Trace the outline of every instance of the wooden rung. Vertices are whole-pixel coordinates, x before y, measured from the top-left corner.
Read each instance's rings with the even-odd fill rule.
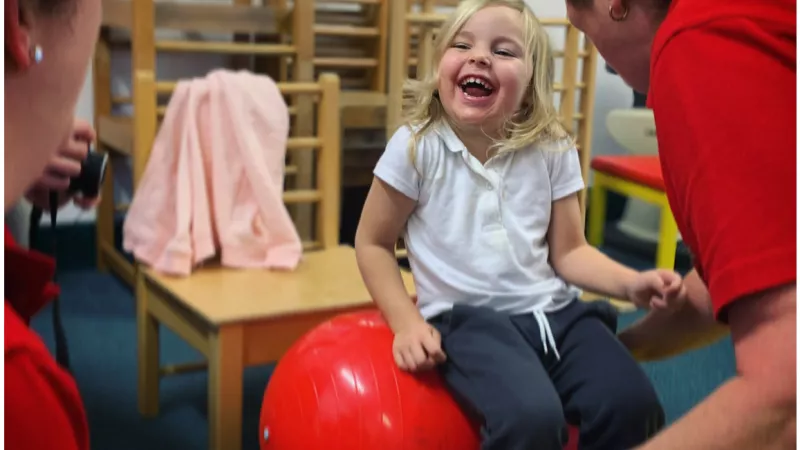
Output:
[[[156,29],[168,29],[180,31],[200,31],[210,33],[233,33],[237,32],[246,33],[273,34],[277,33],[277,24],[282,20],[284,12],[278,13],[272,8],[258,6],[227,4],[214,4],[191,2],[164,2],[156,1],[154,5],[154,19]],[[103,12],[102,25],[115,28],[128,29],[132,28],[132,8],[135,0],[103,0]]]
[[[356,68],[372,68],[378,66],[378,60],[374,58],[340,58],[328,57],[322,58],[318,57],[313,59],[314,65],[322,67]]]
[[[314,137],[289,137],[287,143],[287,150],[308,149],[320,148],[322,145],[321,139]]]
[[[229,42],[210,42],[188,41],[157,41],[155,45],[157,51],[172,52],[193,52],[210,53],[233,54],[274,55],[291,55],[296,53],[295,47],[290,45],[276,44],[260,44]]]
[[[554,83],[554,91],[557,92],[562,92],[566,89],[565,88],[562,83]],[[578,90],[586,88],[586,84],[583,82],[578,82],[576,83],[575,84],[574,89]]]
[[[425,13],[413,12],[406,15],[406,20],[409,24],[420,25],[431,25],[436,26],[440,25],[448,18],[449,14],[439,13]]]
[[[283,197],[284,202],[288,204],[301,203],[310,203],[319,202],[322,197],[322,192],[315,190],[293,190],[284,192]]]
[[[186,2],[155,2],[156,28],[184,31],[196,31],[210,33],[244,33],[275,34],[278,30],[277,25],[281,18],[274,9],[257,6],[226,4],[201,4]]]
[[[375,37],[380,36],[380,30],[376,27],[364,27],[345,25],[337,25],[315,24],[314,27],[314,33],[318,35],[351,37]]]
[[[208,363],[204,361],[199,361],[199,362],[180,364],[168,365],[160,367],[159,372],[160,376],[167,376],[176,375],[194,372],[204,370],[206,370],[208,366]]]

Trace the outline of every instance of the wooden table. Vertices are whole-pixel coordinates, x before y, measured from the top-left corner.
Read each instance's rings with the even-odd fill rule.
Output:
[[[137,310],[139,349],[139,410],[145,416],[157,416],[159,404],[159,380],[161,376],[202,368],[208,370],[209,432],[210,450],[241,450],[243,374],[245,367],[276,362],[296,340],[316,325],[338,314],[374,307],[360,275],[353,248],[343,246],[306,254],[300,266],[294,272],[278,272],[262,270],[238,270],[218,267],[200,269],[187,278],[172,278],[144,268],[137,278]],[[187,367],[159,367],[158,323],[165,325],[204,355],[208,362]],[[403,280],[410,295],[415,292],[411,273],[403,272]]]

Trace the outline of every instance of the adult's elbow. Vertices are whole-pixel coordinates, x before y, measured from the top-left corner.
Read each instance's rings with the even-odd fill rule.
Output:
[[[792,284],[775,288],[749,296],[729,306],[728,319],[737,360],[737,370],[740,376],[747,384],[752,397],[775,422],[776,439],[790,444],[793,449],[796,443],[796,286]]]
[[[796,389],[790,391],[786,389],[776,396],[771,403],[771,409],[768,413],[772,413],[776,417],[779,440],[781,444],[779,448],[795,448],[797,444],[796,423]]]

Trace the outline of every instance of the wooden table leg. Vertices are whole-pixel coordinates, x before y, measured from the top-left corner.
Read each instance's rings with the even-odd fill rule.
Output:
[[[138,360],[138,403],[140,414],[146,417],[154,417],[158,415],[159,403],[160,362],[159,357],[159,325],[155,318],[149,313],[148,302],[150,298],[147,285],[141,270],[137,268],[135,276],[135,288],[137,315],[137,334],[138,340],[137,344]]]
[[[209,446],[210,450],[241,450],[242,442],[242,412],[244,355],[243,328],[241,324],[223,325],[210,339],[209,368]]]

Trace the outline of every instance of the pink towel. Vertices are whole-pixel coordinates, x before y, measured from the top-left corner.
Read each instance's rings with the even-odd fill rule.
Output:
[[[198,265],[219,253],[222,265],[230,267],[291,270],[297,267],[302,256],[301,241],[282,199],[286,148],[289,131],[289,115],[287,106],[275,82],[268,77],[244,71],[215,70],[203,78],[179,81],[168,106],[165,117],[154,143],[146,169],[136,191],[124,224],[123,247],[140,261],[163,273],[186,276]]]

